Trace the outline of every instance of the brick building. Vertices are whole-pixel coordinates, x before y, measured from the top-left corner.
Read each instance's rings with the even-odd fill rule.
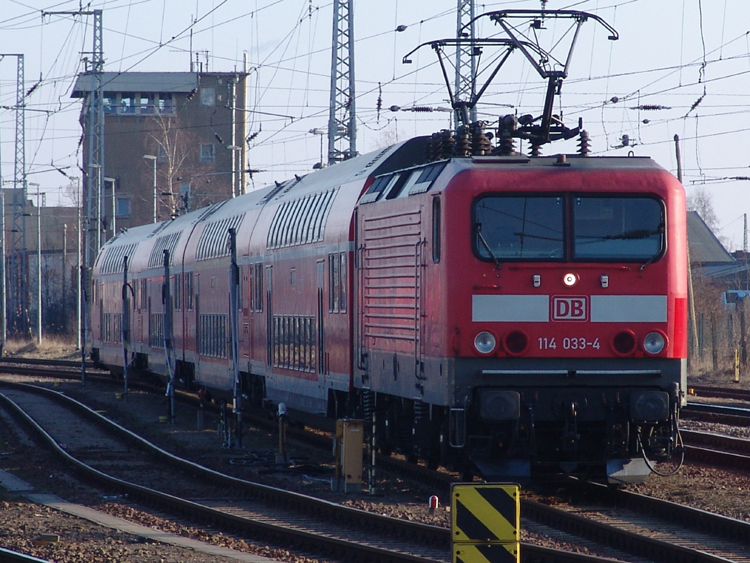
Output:
[[[115,230],[166,219],[186,208],[194,209],[244,193],[247,179],[243,164],[246,160],[246,73],[160,72],[102,73],[104,118],[104,155],[102,168],[88,172],[101,175],[101,212],[104,241],[113,235],[113,209]],[[72,98],[85,98],[96,86],[95,74],[85,73],[78,76],[72,94]],[[83,132],[83,162],[87,163],[88,137],[85,102],[80,116]]]

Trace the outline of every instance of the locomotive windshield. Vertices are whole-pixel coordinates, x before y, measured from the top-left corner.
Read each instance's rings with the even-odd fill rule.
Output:
[[[531,259],[564,258],[563,228],[564,208],[562,197],[491,196],[480,199],[475,205],[475,230],[476,236],[475,247],[480,257],[493,260],[512,259]]]
[[[575,197],[572,213],[573,221],[573,258],[577,260],[602,260],[646,261],[650,260],[660,253],[663,247],[664,227],[663,208],[659,201],[651,198],[635,197],[628,198],[616,197]]]
[[[479,198],[474,204],[474,250],[478,257],[487,261],[516,260],[529,260],[624,261],[647,262],[656,259],[664,249],[664,205],[657,199],[649,197],[569,195],[493,195]]]

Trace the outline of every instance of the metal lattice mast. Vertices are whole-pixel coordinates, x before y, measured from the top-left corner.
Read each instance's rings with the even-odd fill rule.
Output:
[[[84,168],[85,179],[82,197],[82,206],[85,211],[85,237],[83,253],[83,266],[88,269],[92,267],[101,244],[101,224],[103,200],[101,186],[105,174],[104,165],[104,120],[102,83],[104,62],[103,53],[102,9],[90,11],[58,11],[42,12],[42,16],[51,15],[94,16],[93,47],[90,63],[84,73],[93,76],[93,86],[86,95],[83,113],[86,125],[85,130],[88,143]]]
[[[474,45],[475,37],[474,14],[474,0],[458,0],[457,11],[457,36],[458,42],[456,47],[455,80],[455,101],[465,103],[459,105],[454,111],[454,127],[476,121],[476,108],[472,107],[468,113],[464,104],[472,102],[476,91]]]
[[[29,327],[28,319],[27,264],[25,230],[26,183],[25,150],[25,101],[24,54],[0,54],[0,59],[10,55],[17,58],[17,75],[15,117],[15,148],[13,194],[12,200],[13,212],[11,227],[11,243],[9,267],[10,288],[7,302],[8,322],[13,332],[27,334]]]
[[[328,161],[329,165],[357,156],[356,144],[354,54],[353,0],[333,0],[333,24],[330,108],[328,128]]]
[[[104,119],[102,94],[103,51],[102,31],[102,10],[80,13],[94,16],[93,48],[91,65],[88,71],[94,78],[94,85],[86,98],[87,112],[88,147],[84,201],[86,202],[87,223],[86,234],[85,259],[84,263],[87,269],[91,268],[101,245],[101,207],[103,200],[101,186],[102,180],[105,176],[104,163]]]

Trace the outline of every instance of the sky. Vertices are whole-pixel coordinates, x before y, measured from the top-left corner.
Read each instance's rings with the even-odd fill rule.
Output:
[[[30,197],[41,190],[48,204],[72,204],[67,187],[80,179],[80,101],[69,97],[77,74],[85,70],[84,58],[91,58],[93,16],[60,13],[102,9],[104,71],[187,72],[196,60],[211,72],[249,69],[248,129],[251,137],[247,165],[258,171],[249,190],[311,171],[328,142],[310,131],[327,127],[331,64],[332,2],[328,0],[106,0],[85,2],[58,0],[2,0],[0,17],[0,120],[0,159],[3,184],[13,183],[14,173],[18,53],[24,54],[25,156]],[[650,156],[670,172],[677,174],[675,135],[679,135],[683,182],[689,197],[707,197],[717,218],[716,231],[729,250],[743,249],[743,216],[750,211],[750,26],[746,0],[547,0],[545,8],[588,11],[616,29],[620,39],[610,42],[607,29],[591,18],[582,27],[555,110],[571,128],[582,118],[594,155]],[[419,44],[456,36],[456,0],[354,0],[354,62],[357,120],[357,150],[363,154],[416,135],[428,134],[451,126],[447,91],[435,53],[428,45],[416,51],[407,66],[401,60]],[[495,125],[504,114],[541,114],[545,83],[518,51],[505,63],[478,103],[478,118]],[[571,36],[568,22],[548,19],[538,32],[540,44],[564,62]],[[496,10],[541,9],[541,0],[475,1],[476,16]],[[479,84],[483,85],[499,53],[487,47],[479,60]],[[476,37],[503,37],[500,27],[484,16],[476,21]],[[575,141],[546,145],[544,154],[576,151]],[[409,111],[418,106],[432,111]]]

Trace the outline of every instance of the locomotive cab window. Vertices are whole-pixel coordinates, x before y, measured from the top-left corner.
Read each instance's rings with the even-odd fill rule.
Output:
[[[476,255],[486,261],[511,260],[559,260],[564,258],[564,199],[560,196],[497,196],[493,195],[480,198],[474,205],[473,243]]]
[[[573,252],[575,260],[603,260],[648,261],[658,257],[664,250],[664,208],[660,201],[647,197],[597,197],[582,196],[574,198],[573,213]]]
[[[489,195],[478,198],[474,205],[473,242],[475,254],[482,260],[494,262],[520,260],[547,261],[609,261],[650,262],[659,258],[666,248],[665,233],[665,208],[662,201],[651,196],[573,194],[539,196],[511,194],[507,195]]]

